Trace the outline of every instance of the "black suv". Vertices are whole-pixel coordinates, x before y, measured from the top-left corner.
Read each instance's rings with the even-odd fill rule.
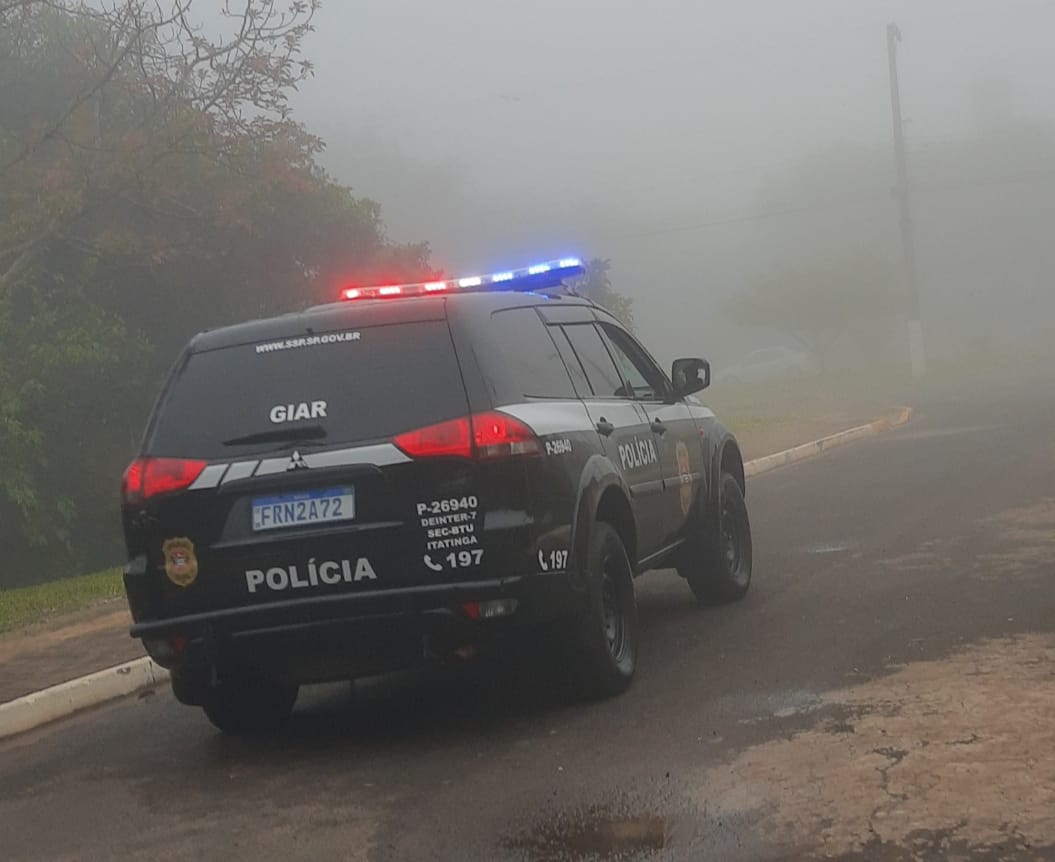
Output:
[[[354,679],[472,650],[514,632],[560,632],[588,692],[606,696],[624,690],[634,674],[638,637],[633,578],[652,568],[676,567],[702,604],[739,599],[750,586],[752,551],[742,459],[737,442],[692,394],[708,385],[710,371],[704,359],[676,360],[671,381],[629,331],[604,309],[558,288],[563,278],[583,271],[576,260],[491,277],[346,291],[343,302],[197,335],[179,358],[152,413],[141,452],[124,475],[123,523],[129,557],[124,579],[137,637],[156,661],[169,669],[176,698],[203,708],[215,725],[231,733],[261,729],[289,715],[301,683]]]

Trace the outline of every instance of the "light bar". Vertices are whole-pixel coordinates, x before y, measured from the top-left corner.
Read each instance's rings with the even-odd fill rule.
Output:
[[[580,258],[564,258],[557,260],[535,264],[519,270],[500,271],[486,276],[471,276],[448,280],[396,285],[386,285],[366,287],[348,287],[341,292],[341,300],[376,299],[415,296],[445,292],[474,292],[488,290],[502,290],[526,292],[559,286],[564,279],[584,275],[585,268]]]

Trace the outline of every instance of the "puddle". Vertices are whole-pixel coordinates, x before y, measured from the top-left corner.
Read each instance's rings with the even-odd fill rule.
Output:
[[[857,546],[855,543],[843,541],[835,541],[837,542],[822,543],[806,547],[801,550],[805,553],[821,555],[828,554],[840,553],[854,550]]]
[[[739,724],[753,724],[767,721],[773,718],[783,719],[812,712],[823,705],[821,699],[816,692],[803,689],[791,689],[767,693],[762,696],[740,696],[730,699],[735,702],[737,711],[752,711],[754,715],[739,720]]]
[[[654,814],[632,815],[619,815],[607,809],[582,812],[539,825],[511,842],[509,846],[524,853],[524,858],[536,862],[584,862],[588,860],[628,860],[644,858],[669,846],[671,831],[667,818]]]

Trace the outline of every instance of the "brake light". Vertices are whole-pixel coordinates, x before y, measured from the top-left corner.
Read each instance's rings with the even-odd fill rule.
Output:
[[[468,459],[472,457],[472,431],[469,418],[466,417],[437,424],[398,435],[393,440],[394,444],[411,456],[417,458],[444,457],[459,457]]]
[[[197,460],[147,457],[134,460],[125,471],[122,484],[122,494],[125,504],[137,504],[160,494],[184,489],[190,486],[199,476],[207,465],[207,461]]]
[[[489,460],[522,455],[541,455],[541,443],[529,427],[515,418],[502,413],[492,411],[452,420],[401,434],[393,438],[393,443],[409,455],[416,458],[445,457],[475,458],[479,460]]]

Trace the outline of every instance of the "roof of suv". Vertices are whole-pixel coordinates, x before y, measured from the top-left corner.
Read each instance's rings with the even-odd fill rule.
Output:
[[[589,299],[572,295],[557,294],[523,293],[506,291],[471,291],[434,296],[341,301],[269,318],[253,320],[200,333],[192,340],[191,348],[196,352],[268,340],[331,332],[357,327],[440,319],[445,318],[448,303],[484,311],[506,308],[537,305],[541,302],[557,301],[571,305],[594,305]]]

